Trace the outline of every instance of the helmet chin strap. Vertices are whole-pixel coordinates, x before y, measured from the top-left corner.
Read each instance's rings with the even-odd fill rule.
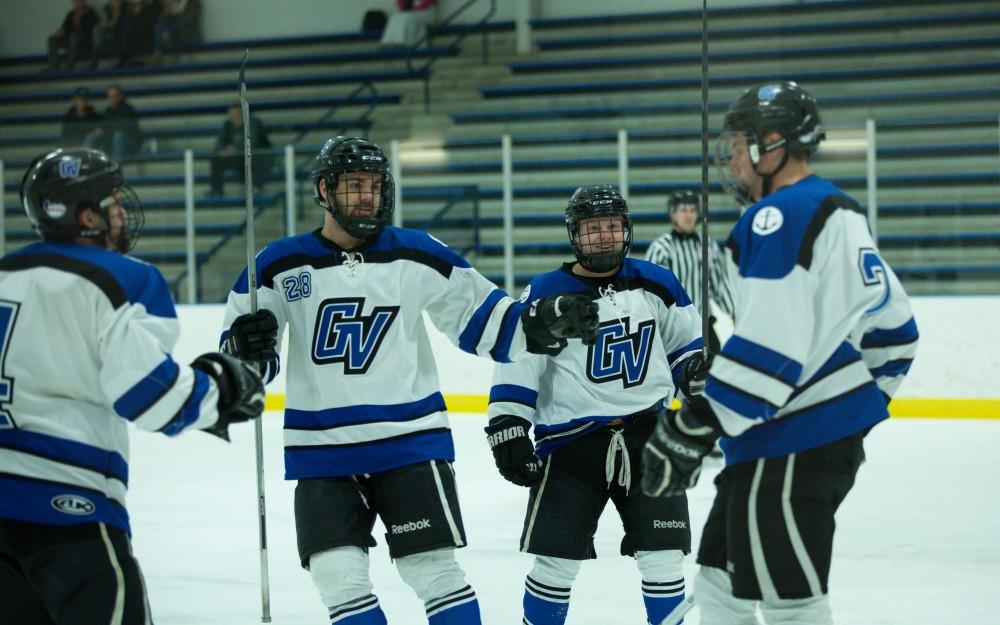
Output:
[[[779,173],[784,168],[788,161],[789,153],[787,149],[783,152],[781,160],[777,167],[772,171],[768,173],[761,172],[758,168],[760,159],[760,155],[757,148],[751,152],[751,157],[756,153],[757,158],[751,158],[751,163],[754,171],[762,180],[762,187],[761,198],[754,198],[758,201],[771,193],[773,177]],[[765,154],[782,146],[786,143],[784,139],[765,147]],[[756,148],[756,144],[752,147]]]

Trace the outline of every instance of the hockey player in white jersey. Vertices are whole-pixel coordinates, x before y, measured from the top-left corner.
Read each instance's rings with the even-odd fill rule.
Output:
[[[863,438],[870,429],[888,416],[887,405],[911,365],[919,336],[906,293],[877,248],[858,204],[835,185],[811,173],[810,157],[825,137],[815,100],[793,81],[759,84],[740,95],[725,115],[717,162],[726,187],[750,205],[735,226],[726,244],[739,312],[734,333],[710,367],[703,402],[687,406],[673,418],[660,421],[643,457],[648,473],[643,485],[650,493],[676,494],[695,483],[701,458],[720,435],[727,466],[716,479],[717,495],[699,547],[695,594],[703,625],[754,623],[757,603],[768,624],[826,625],[833,622],[827,596],[835,512],[853,484],[864,455]]]
[[[527,577],[523,599],[523,622],[532,625],[562,625],[567,618],[572,584],[583,561],[596,557],[593,542],[600,516],[610,498],[617,508],[625,530],[620,554],[635,557],[642,576],[641,592],[649,623],[657,624],[684,598],[683,558],[690,550],[691,537],[687,501],[683,491],[670,498],[649,497],[641,491],[641,453],[659,414],[665,412],[679,387],[690,393],[688,373],[698,370],[701,359],[701,317],[673,272],[653,263],[627,257],[633,235],[626,201],[613,186],[588,186],[577,189],[566,207],[567,231],[576,260],[531,281],[522,300],[562,292],[579,293],[599,304],[600,330],[596,343],[589,346],[573,340],[559,355],[533,357],[515,363],[496,365],[489,403],[489,424],[486,429],[498,469],[510,482],[531,488],[520,549],[537,557]],[[528,434],[534,426],[534,447]]]
[[[387,528],[386,541],[401,576],[424,602],[430,625],[475,625],[481,622],[478,604],[453,551],[466,543],[452,467],[454,449],[423,314],[464,351],[504,362],[546,350],[558,351],[569,337],[596,338],[596,307],[586,297],[549,298],[527,306],[508,297],[445,245],[422,231],[391,227],[394,191],[386,157],[378,146],[364,139],[338,137],[325,143],[312,169],[316,202],[325,209],[323,228],[269,244],[257,257],[259,313],[249,315],[247,278],[245,270],[229,296],[223,345],[228,352],[262,364],[269,379],[278,371],[277,338],[287,325],[289,340],[284,438],[286,479],[296,480],[295,511],[299,556],[312,578],[334,625],[382,625],[387,622],[369,579],[368,549],[376,544],[371,532],[377,514]]]
[[[228,424],[259,417],[264,405],[263,385],[257,371],[235,358],[215,352],[201,355],[189,365],[178,363],[171,356],[180,329],[166,282],[156,268],[125,254],[135,242],[142,224],[142,207],[122,176],[119,165],[96,150],[70,149],[43,154],[30,164],[21,183],[21,199],[30,220],[43,239],[0,259],[0,552],[0,622],[37,625],[147,625],[151,619],[139,565],[131,553],[129,520],[125,502],[128,474],[128,423],[171,436],[198,428],[226,438]]]

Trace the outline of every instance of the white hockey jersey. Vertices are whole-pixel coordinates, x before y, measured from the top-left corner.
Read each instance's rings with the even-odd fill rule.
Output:
[[[811,176],[781,189],[751,206],[735,225],[726,246],[730,256],[730,272],[740,313],[733,334],[712,365],[705,393],[727,435],[720,442],[728,464],[783,455],[814,448],[866,430],[888,416],[887,405],[910,367],[919,337],[907,295],[894,273],[881,257],[857,204],[830,182]]]
[[[592,296],[599,306],[600,330],[597,342],[588,347],[578,339],[572,339],[561,353],[554,357],[536,355],[515,363],[496,365],[489,401],[489,417],[512,415],[533,422],[537,455],[545,457],[561,446],[613,420],[631,415],[673,398],[684,360],[701,349],[701,318],[674,274],[661,266],[641,260],[626,259],[617,275],[606,278],[585,278],[572,273],[573,263],[534,278],[522,297],[522,301],[568,292]]]
[[[386,227],[377,238],[348,253],[316,231],[280,240],[264,248],[256,258],[259,308],[273,311],[279,323],[279,338],[287,324],[289,334],[284,435],[285,476],[288,480],[373,473],[433,459],[453,460],[454,448],[423,313],[462,350],[502,362],[528,355],[519,317],[523,306],[476,272],[470,264],[438,240],[421,231]],[[248,281],[245,269],[229,295],[222,342],[235,318],[249,311]],[[274,379],[279,362],[269,362],[266,379]]]
[[[188,429],[209,427],[217,421],[218,388],[209,377],[173,360],[170,354],[180,333],[174,306],[164,279],[155,267],[130,257],[96,247],[71,243],[34,243],[0,260],[0,453],[0,517],[60,526],[99,521],[130,531],[125,499],[128,480],[128,421],[141,428],[173,435]]]

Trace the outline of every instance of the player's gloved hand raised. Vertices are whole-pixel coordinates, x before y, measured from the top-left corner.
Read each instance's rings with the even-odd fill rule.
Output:
[[[705,399],[697,396],[693,401],[683,404],[679,412],[671,412],[665,409],[661,410],[657,424],[642,453],[642,476],[641,485],[645,495],[666,497],[679,495],[696,484],[700,474],[702,459],[711,452],[720,431]]]
[[[191,367],[204,372],[215,381],[219,391],[219,399],[218,404],[219,420],[205,431],[229,441],[228,426],[232,423],[247,421],[261,416],[265,403],[265,394],[263,381],[253,365],[226,354],[217,352],[209,352],[198,357],[191,363]]]
[[[527,340],[527,348],[529,352],[554,356],[559,354],[566,345],[568,338],[580,338],[584,344],[591,345],[597,341],[599,321],[598,306],[590,297],[577,294],[567,294],[547,297],[535,300],[521,314],[522,323]]]
[[[497,467],[504,478],[513,483],[522,486],[534,486],[541,481],[541,460],[535,455],[533,445],[528,435],[529,424],[526,420],[508,415],[492,419],[485,429]]]
[[[714,355],[710,353],[705,357],[704,352],[699,351],[686,359],[683,364],[682,373],[679,382],[680,389],[683,393],[685,397],[690,398],[701,396],[704,391],[709,370],[714,359]]]
[[[278,324],[275,316],[270,310],[262,309],[254,313],[245,314],[236,318],[231,325],[228,336],[222,347],[223,352],[249,362],[265,363],[277,357],[276,349]]]

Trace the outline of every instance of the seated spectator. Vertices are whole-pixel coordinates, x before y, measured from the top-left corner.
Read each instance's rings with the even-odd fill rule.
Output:
[[[95,29],[93,52],[90,68],[94,69],[98,67],[100,59],[105,55],[116,55],[120,57],[119,65],[126,65],[125,53],[129,46],[129,41],[133,34],[133,15],[131,6],[128,0],[108,0],[103,9],[103,24]]]
[[[385,46],[398,46],[411,47],[425,37],[427,26],[432,23],[435,17],[434,0],[397,0],[397,6],[400,12],[390,16],[381,39],[381,44]]]
[[[61,55],[65,51],[66,59],[65,69],[72,71],[78,58],[89,54],[93,47],[93,30],[99,23],[99,18],[95,11],[87,5],[86,0],[72,0],[73,8],[68,12],[59,29],[48,38],[48,63],[47,70],[52,71],[60,71],[63,67]]]
[[[124,92],[119,85],[111,85],[107,91],[107,105],[102,126],[94,132],[98,139],[96,147],[105,151],[116,161],[120,162],[128,157],[135,156],[140,150],[142,143],[143,135],[138,122],[139,118],[137,111],[126,101]]]
[[[102,117],[89,103],[89,90],[85,87],[79,87],[74,92],[71,106],[63,118],[60,139],[60,146],[65,148],[74,147],[93,147],[96,140],[94,133],[99,127]]]
[[[211,186],[208,196],[223,196],[223,176],[226,171],[236,171],[241,181],[245,181],[243,116],[241,104],[237,101],[230,104],[228,111],[228,118],[221,127],[215,146],[215,155],[211,159]],[[274,154],[257,152],[271,147],[265,128],[258,118],[251,116],[250,122],[250,136],[253,159],[252,170],[254,192],[260,191],[262,184],[274,161]]]

